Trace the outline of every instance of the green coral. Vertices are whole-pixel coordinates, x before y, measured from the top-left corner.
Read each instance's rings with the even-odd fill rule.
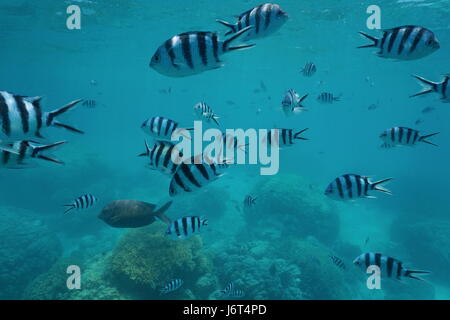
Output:
[[[187,287],[195,283],[199,276],[209,271],[211,267],[209,261],[200,250],[202,243],[199,235],[185,240],[174,240],[165,236],[166,225],[159,223],[155,223],[147,227],[131,230],[124,234],[112,254],[109,267],[111,280],[124,290],[145,298],[158,298],[158,289],[169,281],[175,278],[183,279]]]
[[[246,209],[244,217],[253,230],[258,229],[267,232],[270,226],[284,233],[291,234],[295,234],[300,237],[304,238],[308,236],[313,236],[322,242],[326,243],[330,243],[337,238],[339,231],[339,218],[334,203],[323,195],[323,190],[320,190],[304,178],[297,175],[279,175],[263,180],[256,185],[251,193],[253,197],[257,198],[256,202],[254,206]]]

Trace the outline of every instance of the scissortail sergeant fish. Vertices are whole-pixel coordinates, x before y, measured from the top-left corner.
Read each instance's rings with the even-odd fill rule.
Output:
[[[301,71],[302,75],[306,77],[310,77],[314,75],[316,73],[317,69],[316,65],[312,62],[311,62],[306,63],[306,64]]]
[[[409,269],[404,267],[402,262],[394,258],[379,253],[367,252],[369,253],[364,253],[357,257],[357,258],[352,262],[363,270],[366,271],[369,266],[376,266],[380,268],[382,278],[392,278],[400,280],[404,277],[410,278],[423,281],[423,279],[414,275],[417,274],[428,274],[432,272],[428,271],[420,270],[415,270]]]
[[[277,31],[288,19],[288,15],[278,4],[266,3],[246,11],[238,16],[238,21],[234,24],[221,20],[215,20],[224,25],[230,29],[225,35],[236,33],[250,26],[254,28],[244,37],[245,41],[252,39],[265,37]]]
[[[223,169],[228,167],[227,160],[219,161],[212,161],[208,163],[204,161],[200,163],[194,159],[190,159],[189,163],[184,162],[180,164],[178,169],[171,179],[169,189],[169,195],[172,197],[185,193],[189,193],[200,189],[219,178],[223,175],[222,170]]]
[[[380,137],[384,142],[381,147],[388,148],[398,146],[416,146],[417,142],[421,142],[433,145],[433,146],[437,146],[437,145],[427,140],[426,139],[438,134],[440,133],[434,133],[426,135],[421,136],[418,130],[413,129],[405,127],[394,127],[386,130],[380,134]]]
[[[214,113],[210,106],[203,102],[200,102],[193,106],[195,113],[200,120],[204,119],[208,122],[213,121],[219,126],[218,120],[219,116]]]
[[[176,239],[184,239],[188,238],[193,235],[199,234],[202,230],[202,229],[208,225],[208,220],[204,218],[196,216],[186,216],[173,221],[169,226],[166,231],[166,236]]]
[[[85,194],[75,199],[72,203],[64,205],[66,207],[70,207],[63,213],[67,213],[70,211],[74,209],[79,210],[85,210],[90,208],[93,207],[98,200],[96,197],[91,194]]]
[[[440,48],[440,45],[433,32],[421,26],[407,25],[384,30],[383,31],[383,38],[377,38],[362,32],[359,33],[373,42],[372,44],[360,46],[357,48],[377,48],[379,52],[375,53],[380,57],[402,60],[412,60],[422,58],[431,54]]]
[[[166,294],[178,290],[183,284],[184,283],[182,279],[174,279],[170,281],[164,286],[164,287],[160,289],[160,294]]]
[[[10,144],[5,145],[6,149],[0,145],[0,167],[15,169],[18,168],[25,168],[31,165],[28,160],[40,159],[60,164],[64,164],[62,161],[44,154],[43,153],[48,150],[57,147],[67,142],[63,141],[48,145],[34,144],[30,141],[17,141],[17,142]]]
[[[450,103],[450,87],[449,83],[450,75],[445,75],[442,81],[440,82],[435,82],[431,81],[419,76],[415,75],[412,77],[414,77],[420,81],[421,83],[425,85],[424,89],[421,91],[409,97],[414,97],[423,95],[434,92],[435,93],[439,94],[440,96],[441,101],[446,103]]]
[[[142,123],[141,128],[143,131],[152,137],[157,140],[165,140],[170,141],[174,133],[182,133],[183,130],[187,130],[189,131],[194,129],[190,128],[179,128],[179,123],[172,120],[164,117],[157,116],[148,119]]]
[[[282,101],[282,108],[286,116],[292,115],[293,114],[298,113],[306,109],[302,104],[302,103],[308,96],[308,94],[305,95],[301,97],[300,98],[299,94],[292,89],[291,89],[286,92],[284,97]]]
[[[225,295],[226,295],[231,292],[234,288],[234,284],[235,283],[231,282],[229,283],[228,283],[226,287],[222,290],[220,292]]]
[[[381,186],[381,184],[389,181],[394,178],[389,178],[374,182],[371,182],[368,177],[355,174],[345,174],[339,177],[338,177],[330,183],[325,191],[325,195],[333,199],[338,200],[349,200],[359,198],[376,198],[368,193],[374,190],[383,192],[389,194],[393,194],[389,190]]]
[[[40,104],[41,97],[30,97],[17,95],[4,91],[0,91],[0,141],[5,142],[13,142],[23,140],[30,140],[36,137],[43,138],[41,134],[42,129],[48,127],[57,127],[64,128],[72,132],[83,133],[83,132],[75,128],[57,121],[56,118],[71,109],[82,100],[76,100],[56,110],[49,112],[42,112]]]
[[[296,140],[307,140],[309,139],[299,136],[304,132],[309,129],[306,128],[295,133],[293,129],[282,128],[284,129],[272,129],[268,131],[267,136],[263,138],[263,142],[269,145],[280,146],[291,146],[295,144]]]
[[[240,298],[245,296],[245,292],[243,290],[239,289],[234,289],[232,290],[226,294],[227,297],[234,298]]]
[[[244,206],[250,208],[248,207],[253,207],[256,203],[256,198],[254,198],[250,195],[247,195],[244,200]]]
[[[222,67],[223,63],[220,58],[226,53],[237,50],[249,48],[254,46],[254,44],[231,46],[231,42],[250,30],[253,27],[249,26],[241,30],[226,40],[219,40],[216,32],[204,32],[200,31],[188,32],[177,35],[167,40],[157,49],[152,58],[150,64],[151,68],[164,75],[172,77],[183,77],[198,74],[210,70]]]
[[[145,145],[146,151],[138,156],[143,156],[148,157],[150,161],[149,164],[150,169],[157,170],[161,172],[172,176],[176,171],[183,158],[182,152],[177,149],[175,144],[167,141],[156,141],[151,148],[148,144],[145,140]]]
[[[340,101],[340,97],[336,96],[335,97],[332,93],[326,92],[322,92],[317,98],[318,101],[323,104],[331,104],[334,102]]]
[[[335,265],[340,268],[344,270],[346,269],[346,267],[343,261],[338,257],[334,255],[330,255],[330,258]]]

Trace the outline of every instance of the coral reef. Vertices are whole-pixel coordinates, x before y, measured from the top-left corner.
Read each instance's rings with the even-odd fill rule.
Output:
[[[450,222],[447,220],[439,220],[433,219],[425,221],[412,221],[404,217],[393,222],[391,229],[391,238],[399,243],[403,245],[404,249],[410,257],[408,264],[415,268],[429,270],[433,272],[427,278],[436,280],[444,284],[450,284],[450,278],[447,273],[450,269]]]
[[[201,288],[209,288],[201,282],[198,291],[194,288],[200,277],[208,273],[212,267],[208,257],[201,251],[202,243],[199,236],[195,236],[187,240],[173,240],[166,237],[164,233],[166,226],[161,223],[155,223],[150,226],[129,231],[123,235],[115,249],[110,260],[108,274],[112,282],[123,292],[128,292],[138,299],[160,299],[164,298],[179,299],[187,299],[195,295],[196,298],[205,298]],[[180,278],[184,280],[184,284],[181,289],[165,296],[159,296],[159,289],[173,278]],[[187,292],[187,288],[192,289],[192,293]]]
[[[41,273],[46,272],[56,261],[62,255],[62,247],[59,240],[54,234],[50,232],[46,225],[29,212],[15,208],[7,208],[1,207],[0,213],[0,299],[16,299],[20,297],[25,287],[37,276]]]
[[[324,243],[330,243],[337,238],[339,231],[339,218],[333,203],[323,195],[323,192],[317,189],[302,177],[295,175],[278,175],[264,180],[255,185],[251,193],[253,197],[257,197],[256,203],[253,207],[245,209],[244,216],[248,227],[244,228],[246,234],[260,238],[276,238],[281,236],[281,234],[295,234],[300,238],[304,238],[308,236],[313,236]]]

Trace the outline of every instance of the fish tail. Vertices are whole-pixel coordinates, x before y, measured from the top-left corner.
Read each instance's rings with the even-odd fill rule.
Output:
[[[419,141],[429,144],[433,145],[434,146],[439,146],[431,142],[426,140],[426,139],[435,135],[439,134],[439,132],[435,133],[434,133],[426,135],[419,137]]]
[[[294,139],[304,140],[308,140],[307,138],[301,137],[300,138],[300,134],[301,134],[310,128],[306,128],[302,130],[301,130],[298,132],[294,134]]]
[[[67,204],[63,206],[67,207],[71,207],[67,209],[64,213],[64,214],[68,214],[67,213],[75,208],[75,205],[71,204]]]
[[[356,47],[358,48],[364,48],[377,47],[379,39],[372,36],[368,34],[363,32],[359,32],[359,34],[374,42],[371,44],[369,44]]]
[[[156,211],[155,215],[163,222],[169,225],[172,223],[171,219],[166,216],[165,213],[169,208],[172,205],[173,201],[169,201]]]
[[[144,140],[146,151],[138,155],[139,157],[146,156],[150,154],[150,148],[147,141],[145,140]]]
[[[422,278],[414,275],[415,274],[428,274],[432,273],[430,271],[420,270],[405,270],[405,277],[407,277],[418,280],[423,281],[427,281]]]
[[[237,31],[237,26],[228,22],[219,19],[215,19],[217,20],[215,21],[231,29],[225,33],[225,37],[226,36],[230,34],[238,32]]]
[[[382,184],[389,181],[393,179],[394,178],[388,178],[379,181],[373,182],[371,184],[371,189],[374,190],[380,191],[388,194],[392,195],[392,192],[386,188],[380,185]]]
[[[33,151],[31,157],[36,158],[60,164],[64,164],[64,162],[56,158],[51,157],[49,156],[40,154],[40,153],[49,149],[54,148],[58,146],[66,143],[66,141],[63,141],[52,144],[46,145],[41,146],[33,147]]]
[[[226,52],[235,50],[239,50],[249,48],[254,46],[255,44],[244,45],[240,45],[232,47],[229,46],[231,42],[238,38],[239,37],[243,34],[247,32],[254,27],[250,26],[246,26],[248,27],[244,28],[237,32],[232,36],[223,42],[222,48],[223,52]]]
[[[79,99],[71,102],[64,106],[58,109],[48,113],[46,119],[46,125],[49,126],[53,126],[60,127],[73,132],[80,133],[84,133],[84,132],[71,126],[61,123],[55,120],[55,118],[68,111],[74,107],[80,102],[83,100]]]
[[[216,115],[213,115],[211,119],[219,126],[221,125],[219,123],[218,120],[220,117]]]
[[[308,96],[308,94],[306,94],[300,98],[299,103],[299,104],[303,102]]]
[[[417,93],[410,96],[410,97],[414,97],[438,91],[438,87],[439,83],[433,82],[422,77],[415,75],[412,76],[421,82],[421,84],[424,84],[425,86],[423,90]]]

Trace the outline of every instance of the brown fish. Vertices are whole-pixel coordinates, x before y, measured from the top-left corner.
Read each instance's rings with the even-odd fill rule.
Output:
[[[144,202],[133,200],[117,200],[110,203],[104,207],[98,217],[110,226],[118,228],[136,228],[145,226],[155,222],[157,217],[158,218],[169,225],[172,221],[164,214],[172,204],[172,200],[163,205],[160,209],[155,211],[156,205]]]

